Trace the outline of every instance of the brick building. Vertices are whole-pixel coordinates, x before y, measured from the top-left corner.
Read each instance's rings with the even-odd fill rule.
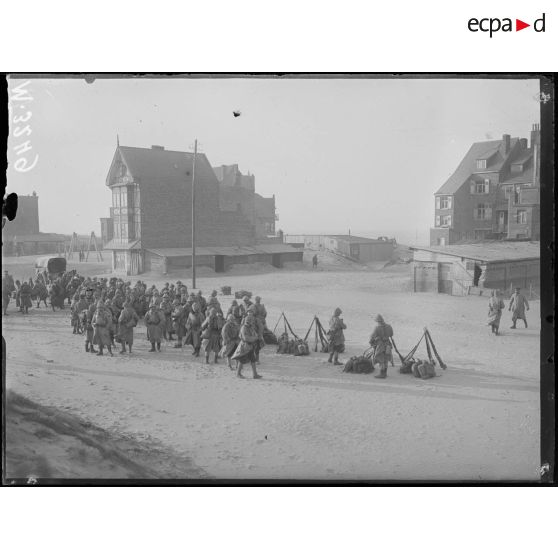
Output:
[[[40,233],[39,220],[39,198],[35,191],[30,196],[22,195],[18,195],[18,207],[16,216],[13,221],[6,221],[5,225],[2,231],[2,250],[4,255],[26,255],[55,253],[62,248],[67,237],[61,234],[45,233]]]
[[[18,195],[18,205],[16,217],[13,221],[7,221],[3,230],[3,238],[26,235],[35,235],[39,234],[39,218],[38,197],[35,191],[31,196],[22,195]]]
[[[192,175],[194,157],[193,153],[166,150],[162,145],[145,148],[117,146],[105,184],[112,190],[112,204],[109,217],[101,220],[103,241],[112,237],[103,247],[112,251],[113,271],[136,274],[160,267],[160,257],[166,257],[164,268],[172,267],[172,257],[178,262],[186,262],[191,254],[192,239],[191,212]],[[257,228],[254,213],[249,212],[250,204],[254,205],[254,177],[249,175],[236,185],[247,193],[233,205],[221,201],[221,190],[231,187],[222,185],[224,175],[219,180],[205,154],[198,153],[196,160],[195,178],[196,192],[196,247],[229,247],[254,246],[258,244]]]
[[[269,197],[262,196],[255,191],[255,177],[249,173],[245,175],[240,172],[237,164],[232,165],[222,165],[213,169],[219,181],[220,193],[220,209],[228,211],[238,211],[247,219],[254,228],[255,237],[260,240],[275,236],[275,221],[277,220],[275,202],[275,196]]]
[[[531,132],[530,145],[526,138],[513,138],[503,134],[502,139],[474,143],[455,171],[435,194],[435,225],[430,232],[430,246],[494,240],[528,239],[537,240],[540,236],[540,204],[539,200],[540,182],[540,127],[535,124]]]

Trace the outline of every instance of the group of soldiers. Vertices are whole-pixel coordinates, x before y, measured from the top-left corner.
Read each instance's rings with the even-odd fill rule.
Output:
[[[147,339],[151,346],[148,352],[160,352],[162,341],[174,342],[174,348],[193,347],[192,355],[198,358],[203,349],[208,365],[213,354],[212,362],[217,363],[220,357],[226,358],[229,368],[236,371],[237,376],[243,377],[242,370],[245,364],[250,364],[254,378],[260,378],[255,365],[259,363],[260,350],[263,346],[267,312],[258,295],[253,301],[246,295],[239,304],[235,298],[226,312],[222,308],[215,290],[207,300],[201,292],[189,293],[187,287],[180,281],[165,284],[160,290],[154,285],[149,287],[140,280],[133,284],[114,277],[109,279],[83,278],[71,302],[71,323],[74,334],[83,334],[85,338],[85,351],[100,356],[106,351],[110,356],[117,342],[121,345],[120,354],[131,353],[134,340],[134,329],[142,319],[147,329]]]
[[[488,323],[491,327],[491,332],[496,335],[499,335],[499,328],[503,310],[505,309],[505,305],[502,292],[499,290],[493,290],[488,302]],[[525,312],[529,310],[529,305],[527,299],[519,287],[516,287],[510,299],[508,311],[512,312],[512,322],[511,329],[516,329],[517,320],[523,320],[526,329],[528,325]]]
[[[394,335],[392,326],[386,323],[382,315],[378,314],[374,318],[376,325],[369,339],[369,344],[372,350],[371,357],[373,363],[379,365],[379,371],[374,377],[380,379],[386,379],[388,364],[393,363],[391,339]],[[342,310],[337,307],[334,311],[329,323],[328,338],[329,357],[328,362],[337,365],[344,365],[339,359],[339,353],[344,351],[345,338],[344,331],[347,327],[344,321],[341,317]]]
[[[103,356],[105,348],[110,356],[117,342],[121,345],[120,354],[131,353],[134,339],[134,329],[142,319],[147,329],[147,338],[151,346],[149,352],[160,352],[162,339],[174,343],[174,348],[193,347],[192,355],[199,358],[202,348],[208,364],[212,353],[214,364],[221,357],[226,358],[229,367],[241,378],[244,365],[250,363],[254,378],[260,378],[256,368],[264,342],[267,312],[258,295],[252,303],[251,297],[245,295],[241,302],[234,299],[225,314],[215,292],[206,300],[200,291],[191,294],[182,282],[166,283],[159,291],[154,284],[150,287],[140,280],[133,285],[118,278],[85,278],[73,270],[55,278],[49,278],[46,273],[24,282],[14,281],[6,270],[2,282],[3,310],[5,316],[10,299],[13,297],[20,312],[27,313],[34,299],[38,306],[49,297],[52,310],[63,308],[66,298],[70,305],[73,334],[83,334],[85,338],[85,351]],[[388,363],[393,362],[392,347],[393,328],[378,314],[375,318],[376,326],[368,341],[372,349],[372,361],[381,368],[375,378],[386,378]],[[341,317],[342,309],[336,308],[329,322],[328,341],[329,363],[340,366],[339,354],[344,351],[346,325]],[[501,291],[493,291],[489,301],[488,323],[497,336],[504,304]],[[509,303],[514,329],[518,320],[523,320],[527,328],[525,312],[530,307],[526,298],[517,287]]]
[[[46,271],[37,274],[34,280],[31,276],[28,281],[14,280],[6,269],[2,281],[2,301],[3,315],[7,315],[10,302],[13,298],[16,307],[20,313],[27,314],[35,301],[37,309],[43,301],[45,307],[48,307],[47,300],[49,300],[53,311],[64,308],[66,298],[70,304],[71,298],[83,279],[74,271],[68,272],[55,277],[50,277]]]

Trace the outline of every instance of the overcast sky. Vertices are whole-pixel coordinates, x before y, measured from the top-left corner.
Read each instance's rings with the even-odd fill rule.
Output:
[[[111,196],[104,182],[114,153],[118,132],[121,145],[147,147],[157,143],[173,150],[190,150],[196,137],[212,165],[239,163],[240,171],[255,174],[257,191],[264,195],[275,194],[280,227],[287,233],[319,232],[394,235],[402,242],[428,241],[428,228],[433,225],[434,193],[457,166],[472,142],[500,138],[504,133],[527,138],[533,123],[539,123],[538,80],[376,79],[100,79],[89,85],[82,79],[32,79],[26,87],[32,100],[13,100],[8,153],[8,191],[29,195],[34,189],[39,196],[40,228],[44,232],[100,234],[99,216],[108,216]],[[18,158],[13,149],[24,141],[31,142],[25,156],[29,167],[39,155],[35,166],[26,173],[13,169]],[[15,139],[13,117],[27,118],[31,131]],[[10,93],[16,85],[28,80],[10,80]],[[237,109],[242,115],[236,119],[233,114]]]

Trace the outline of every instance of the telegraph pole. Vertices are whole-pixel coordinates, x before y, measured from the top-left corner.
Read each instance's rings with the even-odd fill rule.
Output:
[[[191,214],[192,232],[192,289],[196,289],[196,266],[195,259],[196,255],[195,230],[195,216],[196,218],[195,209],[195,172],[196,168],[197,148],[197,138],[194,145],[194,154],[192,172],[192,205],[191,209],[192,215]]]

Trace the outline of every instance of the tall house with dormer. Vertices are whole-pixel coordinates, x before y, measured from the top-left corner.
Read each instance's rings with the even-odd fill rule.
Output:
[[[430,245],[448,245],[489,240],[540,239],[540,204],[539,200],[540,182],[540,127],[535,123],[531,132],[530,144],[526,138],[512,138],[505,133],[501,139],[474,143],[455,171],[435,194],[435,221],[430,233]]]

